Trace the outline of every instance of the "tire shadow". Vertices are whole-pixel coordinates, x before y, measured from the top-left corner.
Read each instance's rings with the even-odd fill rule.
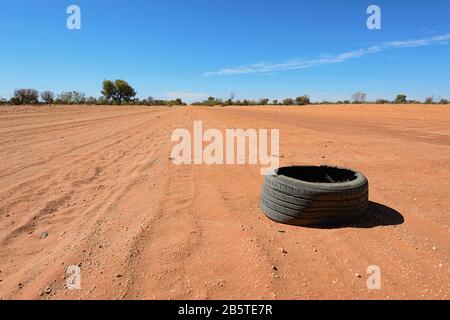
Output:
[[[366,229],[387,226],[394,226],[403,224],[405,220],[403,215],[397,211],[391,208],[381,204],[373,202],[369,202],[368,210],[367,213],[351,223],[347,223],[336,225],[319,226],[314,228],[325,229],[357,228]]]

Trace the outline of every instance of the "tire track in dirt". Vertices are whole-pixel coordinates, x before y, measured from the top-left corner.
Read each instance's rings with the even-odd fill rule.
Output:
[[[132,127],[127,128],[118,132],[114,132],[114,133],[98,139],[73,147],[68,150],[59,153],[46,158],[27,165],[21,168],[18,168],[11,172],[1,174],[0,177],[6,177],[13,174],[17,173],[23,170],[35,167],[41,165],[48,165],[51,161],[56,160],[60,160],[60,157],[68,155],[76,151],[82,152],[82,149],[86,147],[94,147],[98,143],[100,143],[118,135],[119,134],[126,133],[127,135],[107,145],[102,146],[101,149],[95,149],[91,152],[102,150],[118,143],[132,138],[134,134],[136,134],[140,132],[142,126],[146,125],[152,121],[147,120],[144,122]],[[134,130],[133,134],[129,134],[129,130]],[[83,156],[86,157],[90,156],[92,153]],[[76,161],[74,159],[72,163]]]
[[[158,130],[157,136],[152,139],[152,144],[146,148],[147,152],[142,152],[143,158],[130,164],[130,169],[128,182],[122,185],[117,192],[106,201],[108,205],[98,210],[108,212],[107,218],[102,217],[94,221],[90,230],[82,240],[83,245],[78,248],[78,252],[88,252],[83,254],[78,254],[77,261],[83,261],[83,271],[86,283],[98,283],[89,292],[90,296],[101,297],[111,290],[104,289],[102,283],[97,280],[105,277],[104,284],[110,287],[114,286],[115,297],[124,297],[128,273],[124,269],[130,257],[137,253],[132,244],[143,231],[151,209],[154,204],[152,198],[156,184],[151,181],[159,176],[155,171],[159,171],[167,156],[163,150],[168,140],[173,126],[179,121],[180,117],[178,119],[172,120],[169,125],[163,123],[164,130]],[[111,256],[115,257],[115,261],[105,265],[105,261],[111,258]],[[134,203],[133,207],[128,207],[132,198],[140,201]],[[105,236],[116,233],[121,234],[120,238]],[[87,295],[84,291],[81,296]],[[99,243],[103,248],[98,248]],[[120,272],[121,277],[117,277]],[[86,249],[81,250],[84,246]]]
[[[43,176],[39,176],[18,184],[17,188],[12,188],[5,194],[1,192],[1,199],[14,199],[13,204],[5,201],[1,201],[0,212],[9,213],[10,211],[17,210],[15,207],[26,201],[34,200],[30,196],[38,199],[46,196],[51,198],[53,193],[57,190],[66,185],[68,180],[77,179],[73,183],[79,187],[83,185],[78,183],[84,179],[96,180],[103,167],[98,167],[92,166],[92,156],[99,156],[103,150],[110,150],[112,146],[119,147],[123,141],[125,142],[134,136],[141,133],[142,127],[146,127],[151,120],[145,122],[135,127],[135,132],[105,145],[79,157],[71,162],[67,163],[61,168],[55,168]],[[103,162],[102,165],[108,167],[117,163],[126,156],[126,152],[108,162]],[[95,168],[96,173],[93,177],[83,178],[78,178],[90,173],[89,168],[87,171],[83,165],[85,160],[87,160],[86,167],[91,168]],[[43,188],[37,189],[33,182],[43,181],[51,179]],[[24,225],[35,226],[36,216],[32,216]],[[24,196],[15,199],[13,195],[20,190]],[[23,190],[25,185],[31,186],[32,190]],[[123,130],[118,133],[119,135],[127,130]],[[76,163],[78,165],[74,168],[71,166]],[[139,142],[134,144],[139,148]],[[53,177],[58,177],[56,181]],[[18,230],[23,230],[20,226]],[[15,235],[18,231],[13,231]],[[67,168],[71,168],[68,172]],[[109,136],[113,137],[114,135]]]
[[[132,167],[131,171],[128,171],[126,175],[129,177],[131,175],[139,168],[138,164],[141,163],[142,170],[149,167],[149,163],[145,163],[145,159],[149,155],[142,152],[140,157],[136,157],[137,151],[139,149],[139,145],[141,145],[146,141],[148,141],[148,134],[149,133],[142,129],[140,134],[141,136],[140,140],[134,137],[134,144],[128,146],[132,148],[132,152],[134,148],[134,152],[128,155],[129,159],[132,159],[133,163],[137,163]],[[121,188],[125,189],[130,186],[126,185],[125,187],[115,187],[111,188],[111,194],[102,202],[103,206],[111,206],[114,202],[113,195],[124,191],[120,191]],[[159,126],[153,126],[152,129],[156,136],[156,142],[164,132],[164,130],[158,130],[164,126],[164,124],[160,124]],[[105,209],[98,206],[97,205],[92,211],[101,211]],[[83,217],[88,216],[90,212],[79,212]],[[72,190],[73,188],[73,184],[77,182],[72,180],[72,182],[67,182],[68,184],[72,183]],[[87,225],[87,221],[83,221],[82,223]],[[64,214],[62,211],[57,214]],[[128,162],[121,160],[126,164]],[[116,159],[116,163],[119,159]]]
[[[136,238],[132,246],[133,250],[125,272],[130,278],[124,298],[177,298],[186,297],[190,291],[191,280],[185,270],[185,266],[191,255],[195,252],[203,233],[203,229],[193,206],[197,195],[196,172],[195,167],[176,166],[169,160],[165,165],[164,169],[168,174],[165,179],[160,185],[160,193],[153,195],[159,200],[152,212],[151,218],[145,223],[141,233]],[[188,123],[193,122],[192,112],[188,110],[188,117],[171,129],[187,127]],[[160,200],[164,194],[166,199]],[[170,148],[166,153],[170,155]]]

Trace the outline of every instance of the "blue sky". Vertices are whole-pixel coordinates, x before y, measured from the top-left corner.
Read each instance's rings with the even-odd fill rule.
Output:
[[[94,96],[100,96],[101,84],[104,79],[125,79],[137,89],[139,97],[174,98],[178,96],[188,101],[199,100],[209,95],[224,98],[234,91],[237,99],[278,98],[308,94],[313,100],[332,99],[349,99],[351,94],[357,91],[367,92],[369,99],[386,98],[392,99],[397,93],[405,93],[411,98],[421,99],[433,95],[440,98],[450,98],[450,0],[423,1],[419,0],[373,1],[357,0],[334,1],[238,0],[70,0],[6,0],[0,2],[0,97],[9,98],[15,88],[29,87],[58,92],[66,90],[78,90]],[[68,30],[66,26],[66,8],[73,3],[81,7],[82,30]],[[382,30],[368,30],[366,8],[372,4],[380,5],[382,12]]]

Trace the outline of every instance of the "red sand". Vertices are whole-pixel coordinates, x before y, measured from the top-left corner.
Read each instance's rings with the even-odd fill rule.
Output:
[[[446,106],[361,106],[262,107],[201,108],[85,107],[0,108],[0,298],[7,299],[169,299],[416,299],[448,299],[450,291],[449,272],[450,224],[450,107]],[[192,128],[194,120],[202,120],[206,128],[280,129],[282,164],[326,164],[350,167],[364,172],[370,180],[371,201],[387,206],[389,215],[405,218],[402,225],[387,218],[363,227],[332,229],[311,229],[278,225],[268,220],[259,210],[258,199],[262,179],[259,166],[176,166],[168,159],[172,146],[170,135],[175,128]],[[82,273],[82,290],[70,291],[66,288],[66,267],[80,264]],[[366,269],[369,265],[379,265],[382,271],[382,290],[368,290]],[[40,239],[41,232],[48,232],[48,237]]]

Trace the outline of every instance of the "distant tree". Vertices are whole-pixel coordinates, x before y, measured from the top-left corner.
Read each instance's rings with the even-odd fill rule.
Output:
[[[72,100],[72,93],[70,92],[61,92],[61,93],[57,95],[56,102],[58,104],[70,104]]]
[[[389,103],[389,101],[385,99],[378,99],[376,102],[376,104],[385,104]]]
[[[53,92],[49,91],[45,91],[41,93],[41,98],[44,103],[49,105],[54,103],[54,100],[55,96]]]
[[[84,93],[76,91],[72,91],[72,103],[75,104],[84,104],[86,100],[86,97]]]
[[[439,102],[439,104],[448,104],[449,103],[447,99],[441,99]]]
[[[31,89],[19,89],[15,90],[14,95],[11,99],[11,103],[16,105],[33,104],[38,104],[39,100],[39,93],[37,90]]]
[[[154,105],[155,99],[151,96],[149,96],[146,100],[146,102],[145,100],[146,104],[150,106],[150,105]]]
[[[136,96],[136,92],[126,81],[122,80],[116,80],[113,82],[109,80],[105,80],[103,83],[103,88],[102,93],[107,101],[112,101],[120,105],[124,102],[129,102]]]
[[[227,102],[223,103],[225,102],[221,99],[217,99],[214,97],[208,97],[208,99],[203,101],[204,102],[193,103],[193,105],[198,105],[209,106],[213,107],[211,106],[223,105],[223,106],[227,105],[229,100],[227,100]],[[184,102],[183,105],[185,105]]]
[[[287,98],[283,100],[283,105],[293,105],[294,103],[293,99],[289,98]]]
[[[394,102],[398,104],[402,104],[407,103],[407,96],[403,94],[398,94]]]
[[[86,102],[86,98],[84,93],[76,91],[67,91],[60,93],[57,97],[56,102],[60,104],[66,105],[71,104],[83,104]]]
[[[296,100],[296,104],[301,106],[305,105],[309,105],[310,103],[310,98],[308,96],[304,95],[305,96],[297,97]]]
[[[86,104],[91,105],[96,105],[98,104],[98,100],[94,97],[88,97],[85,101]]]
[[[274,99],[272,102],[273,105],[278,105],[278,103],[279,103],[277,99]]]
[[[136,92],[126,81],[122,80],[117,80],[115,81],[116,93],[116,100],[120,105],[123,101],[127,102],[131,101],[131,99],[135,97],[137,93]]]
[[[269,101],[269,99],[264,98],[266,99],[261,99],[259,102],[260,105],[265,105],[263,106],[268,105]]]
[[[229,99],[228,100],[232,101],[230,102],[234,101],[234,100],[236,96],[237,95],[233,92],[231,92],[229,96]]]
[[[116,89],[115,85],[112,81],[108,80],[105,80],[103,83],[103,87],[102,94],[107,101],[109,101],[115,98],[116,94]]]
[[[433,97],[427,97],[425,100],[425,104],[432,104],[433,102]]]
[[[217,102],[216,98],[213,97],[209,97],[206,101],[206,105],[210,106],[214,106],[218,103]]]
[[[351,98],[356,103],[363,103],[365,102],[367,97],[366,93],[361,92],[357,92],[353,94]]]

